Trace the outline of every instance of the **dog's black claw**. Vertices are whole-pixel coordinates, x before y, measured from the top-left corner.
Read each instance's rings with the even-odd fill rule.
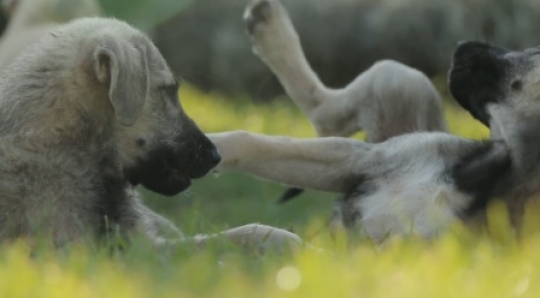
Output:
[[[270,9],[270,3],[267,1],[263,0],[258,3],[251,8],[251,12],[249,16],[245,21],[247,29],[249,33],[249,34],[253,34],[255,28],[259,23],[264,22],[266,21],[269,9]]]
[[[279,200],[278,203],[285,203],[292,200],[293,199],[299,195],[304,192],[304,189],[291,187],[286,190]]]

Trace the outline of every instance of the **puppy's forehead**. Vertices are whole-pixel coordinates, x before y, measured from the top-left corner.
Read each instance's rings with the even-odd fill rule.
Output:
[[[64,25],[52,32],[50,38],[55,39],[61,38],[71,42],[75,39],[83,42],[86,40],[98,40],[103,36],[113,36],[119,41],[132,43],[137,48],[145,51],[150,78],[152,85],[165,85],[174,84],[175,78],[165,60],[157,48],[150,39],[145,34],[122,21],[114,19],[90,17],[92,18],[81,18]]]
[[[503,57],[511,62],[515,65],[526,67],[530,67],[536,65],[540,59],[540,48],[536,47],[534,48],[528,48],[521,51],[513,51],[506,53]]]
[[[148,36],[138,31],[131,31],[131,42],[138,44],[138,48],[144,48],[144,50],[146,57],[148,68],[150,75],[150,83],[154,85],[173,85],[176,81],[174,76],[168,64],[157,47],[154,44]]]
[[[157,48],[150,42],[147,49],[147,61],[150,74],[151,85],[171,85],[175,83],[176,79],[167,63]]]

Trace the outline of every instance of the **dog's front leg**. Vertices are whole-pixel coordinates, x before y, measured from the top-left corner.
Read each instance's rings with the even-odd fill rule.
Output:
[[[372,145],[352,139],[337,137],[316,138],[306,139],[276,136],[270,136],[242,131],[233,131],[229,132],[206,134],[217,147],[222,159],[221,163],[215,168],[215,172],[240,172],[289,185],[325,191],[343,193],[349,191],[354,180],[362,175],[363,163],[370,159],[369,155],[372,150]]]
[[[249,224],[238,227],[212,234],[200,234],[193,237],[183,237],[169,238],[157,236],[153,234],[147,234],[151,239],[155,247],[173,250],[180,245],[194,244],[199,249],[205,249],[207,246],[218,245],[229,242],[247,252],[254,253],[263,253],[271,251],[281,253],[286,251],[300,249],[303,245],[303,240],[297,235],[284,229],[258,224]]]

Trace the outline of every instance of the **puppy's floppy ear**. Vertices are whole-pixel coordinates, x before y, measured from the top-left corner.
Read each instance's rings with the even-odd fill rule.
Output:
[[[138,45],[134,43],[123,40],[117,40],[109,36],[105,36],[100,41],[93,51],[93,58],[94,70],[99,81],[109,86],[109,98],[114,108],[117,119],[122,125],[129,126],[134,124],[141,114],[149,92],[149,73],[145,47],[143,43]]]

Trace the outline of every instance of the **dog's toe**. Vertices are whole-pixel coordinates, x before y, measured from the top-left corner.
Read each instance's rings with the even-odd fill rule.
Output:
[[[257,1],[251,6],[247,8],[244,18],[245,23],[248,31],[251,35],[254,33],[255,29],[259,24],[267,22],[270,16],[271,12],[271,3],[267,0],[260,0],[262,1]]]

